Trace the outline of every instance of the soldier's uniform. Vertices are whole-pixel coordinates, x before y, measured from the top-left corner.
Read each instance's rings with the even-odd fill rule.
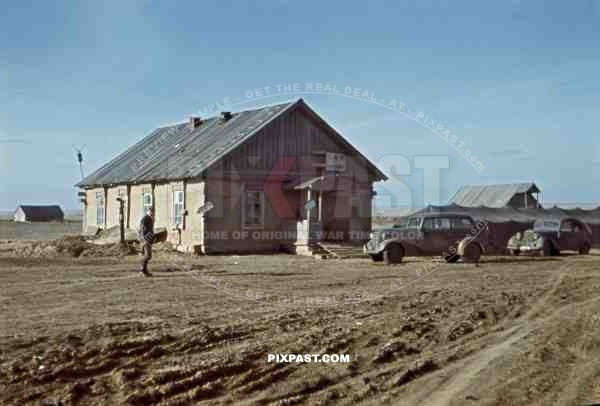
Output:
[[[142,240],[143,248],[143,257],[141,263],[141,267],[140,272],[148,277],[150,274],[148,271],[148,264],[152,257],[152,246],[154,242],[154,227],[153,229],[154,222],[152,216],[146,214],[141,220],[140,225],[139,234]]]

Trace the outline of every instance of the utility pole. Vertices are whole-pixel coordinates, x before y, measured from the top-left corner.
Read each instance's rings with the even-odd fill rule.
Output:
[[[120,237],[120,241],[121,245],[125,245],[125,235],[124,214],[124,199],[120,197],[116,199],[119,203],[119,215]]]
[[[76,155],[79,166],[81,178],[83,181],[84,177],[83,166],[82,167],[83,160],[83,156],[82,151],[85,146],[80,149],[73,146],[73,148],[76,152]]]

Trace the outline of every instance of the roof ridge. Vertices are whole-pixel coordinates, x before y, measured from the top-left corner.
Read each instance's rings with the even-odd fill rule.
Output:
[[[344,149],[365,159],[369,170],[373,171],[377,179],[386,180],[386,176],[365,156],[302,99],[298,98],[294,101],[281,102],[238,111],[229,120],[218,120],[213,115],[197,126],[191,126],[184,123],[159,127],[76,184],[79,187],[107,186],[132,183],[136,184],[198,177],[219,160],[253,137],[275,120],[300,108],[323,123],[324,129],[339,142]],[[164,137],[168,132],[168,140]]]
[[[252,106],[249,108],[240,110],[232,111],[232,114],[237,114],[245,112],[249,112],[271,107],[288,104],[295,103],[304,99],[300,98],[295,99],[291,99],[283,102],[278,102],[256,106]],[[170,123],[160,124],[156,127],[154,131],[165,128],[175,126],[188,124],[185,120]],[[228,111],[224,108],[214,111],[206,117],[199,116],[204,120],[206,120],[218,118],[218,113],[224,111]],[[241,103],[232,105],[235,106],[241,104]],[[249,99],[249,101],[253,99]]]
[[[58,204],[39,205],[24,204],[19,204],[18,207],[60,207],[60,205]]]

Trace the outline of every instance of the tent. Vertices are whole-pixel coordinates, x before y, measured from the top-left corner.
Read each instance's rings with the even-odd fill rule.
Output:
[[[434,206],[430,205],[423,209],[414,213],[407,217],[417,216],[424,213],[457,213],[469,215],[477,222],[482,221],[487,222],[487,229],[483,237],[487,240],[487,253],[505,253],[508,240],[512,235],[532,227],[534,222],[539,219],[550,219],[559,220],[568,216],[579,220],[588,226],[592,234],[592,247],[600,248],[600,206],[591,210],[585,210],[580,208],[570,209],[565,209],[554,207],[548,209],[536,208],[521,208],[517,209],[508,207],[497,208],[487,207],[465,207],[454,204],[443,206]]]

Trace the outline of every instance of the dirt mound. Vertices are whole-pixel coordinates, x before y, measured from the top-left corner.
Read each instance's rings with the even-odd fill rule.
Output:
[[[97,244],[111,244],[120,242],[120,226],[115,226],[102,230],[100,230],[91,241]],[[139,241],[140,237],[136,229],[126,228],[124,231],[124,237],[126,242],[130,243]],[[157,227],[154,229],[155,243],[165,242],[167,238],[167,229],[164,227]]]
[[[104,230],[100,230],[94,239],[95,242],[103,244],[117,243],[120,242],[120,226],[114,226]],[[128,228],[126,228],[124,233],[125,241],[138,241],[138,234],[136,230]]]
[[[57,241],[56,246],[59,253],[66,253],[73,257],[97,257],[134,255],[138,252],[132,244],[127,244],[113,243],[101,245],[93,244],[86,241],[79,237],[66,237]]]
[[[61,239],[52,241],[21,241],[7,242],[0,245],[0,252],[11,254],[20,257],[47,257],[51,258],[61,256],[67,256],[76,258],[81,257],[103,257],[132,255],[137,253],[136,248],[131,244],[122,245],[118,243],[99,245],[88,242],[82,237],[76,236],[66,236]]]

